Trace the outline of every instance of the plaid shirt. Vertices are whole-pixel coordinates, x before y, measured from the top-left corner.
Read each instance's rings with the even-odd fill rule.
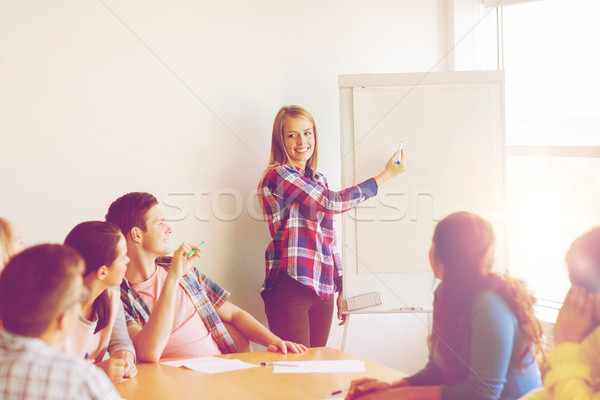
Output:
[[[337,246],[332,215],[349,210],[365,200],[377,194],[377,182],[372,178],[357,185],[338,192],[329,190],[326,179],[323,175],[317,172],[312,180],[310,176],[311,170],[304,171],[286,165],[280,165],[267,172],[261,186],[260,193],[263,208],[266,214],[272,239],[265,252],[266,266],[266,278],[262,290],[271,289],[279,271],[283,271],[296,280],[314,290],[319,297],[326,299],[331,298],[336,290],[341,291],[342,266],[340,253]]]
[[[228,298],[229,293],[215,282],[200,272],[194,267],[188,274],[181,278],[179,283],[186,293],[222,353],[236,353],[237,349],[230,335],[216,311]],[[127,280],[123,279],[121,286],[121,299],[124,306],[126,322],[128,326],[135,324],[143,326],[147,323],[150,317],[149,309],[141,297]],[[156,260],[157,266],[167,269],[171,261],[171,257],[161,257]]]
[[[76,358],[65,354],[37,338],[15,335],[3,329],[0,333],[0,398],[4,400],[113,400],[121,399],[114,386],[101,369],[88,364],[83,358]]]

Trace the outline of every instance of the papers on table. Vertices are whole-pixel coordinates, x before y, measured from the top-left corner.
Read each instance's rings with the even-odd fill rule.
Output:
[[[273,373],[330,373],[365,372],[365,362],[362,360],[315,360],[313,361],[278,361],[266,363],[273,366]],[[259,367],[258,364],[247,363],[236,359],[228,359],[217,357],[201,357],[163,362],[160,364],[176,367],[184,367],[196,371],[211,374],[238,370]]]
[[[299,361],[295,362],[285,361],[268,363],[274,367],[273,372],[276,373],[335,373],[358,372],[365,372],[365,362],[362,360],[316,360],[314,361]]]
[[[200,357],[197,358],[186,359],[174,361],[162,362],[160,364],[177,367],[184,367],[192,370],[209,374],[213,374],[257,367],[260,366],[256,364],[246,363],[236,359],[228,359],[216,357]]]

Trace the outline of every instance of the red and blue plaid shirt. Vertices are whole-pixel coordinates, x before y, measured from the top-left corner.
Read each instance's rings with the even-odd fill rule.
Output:
[[[340,251],[337,246],[332,215],[349,210],[365,200],[376,195],[378,187],[373,177],[357,185],[338,192],[329,190],[326,178],[317,172],[311,180],[311,170],[303,171],[287,165],[280,165],[267,172],[263,180],[260,190],[261,201],[266,214],[272,239],[265,252],[266,266],[266,277],[263,287],[264,291],[272,288],[277,275],[281,271],[314,290],[319,297],[326,299],[331,298],[335,291],[341,291],[342,268]]]

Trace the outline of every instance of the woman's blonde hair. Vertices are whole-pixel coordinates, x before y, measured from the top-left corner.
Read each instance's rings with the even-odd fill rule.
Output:
[[[15,240],[15,233],[10,223],[4,218],[0,217],[0,270],[6,265],[14,253],[13,244]]]
[[[303,118],[310,122],[313,128],[314,139],[315,143],[312,155],[305,165],[310,169],[312,179],[317,169],[318,154],[318,138],[316,125],[312,116],[306,109],[296,105],[283,106],[277,113],[273,124],[270,159],[269,163],[263,174],[259,184],[259,189],[262,184],[265,176],[271,169],[277,166],[290,163],[290,158],[285,148],[283,134],[284,125],[289,119],[296,118]]]

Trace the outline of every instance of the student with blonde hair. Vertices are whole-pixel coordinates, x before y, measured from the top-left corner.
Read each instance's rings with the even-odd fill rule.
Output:
[[[102,369],[113,382],[119,382],[125,377],[132,377],[136,375],[135,350],[127,331],[119,287],[126,271],[128,262],[126,241],[117,225],[102,221],[87,221],[79,224],[73,228],[66,238],[64,243],[78,251],[85,261],[84,284],[91,294],[83,304],[74,329],[68,336],[62,346],[63,350],[70,354],[91,360],[96,366]],[[104,360],[107,351],[110,357]]]
[[[315,121],[309,112],[300,106],[283,106],[278,112],[273,124],[270,161],[259,183],[258,191],[272,238],[265,252],[266,275],[261,294],[264,302],[270,329],[281,338],[314,347],[326,345],[332,321],[334,293],[338,291],[337,304],[338,318],[344,322],[342,299],[342,264],[333,224],[333,214],[346,212],[376,194],[380,185],[404,171],[406,167],[406,161],[403,155],[401,164],[396,163],[398,153],[394,154],[380,174],[356,185],[340,191],[330,191],[324,175],[317,171],[318,151],[318,136]]]
[[[22,241],[20,236],[15,231],[13,226],[4,218],[0,217],[0,275],[5,266],[13,255],[22,249]],[[0,328],[3,326],[0,320]]]
[[[13,226],[4,218],[0,217],[0,273],[11,257],[17,252],[21,250],[23,246],[21,238],[16,232]]]

